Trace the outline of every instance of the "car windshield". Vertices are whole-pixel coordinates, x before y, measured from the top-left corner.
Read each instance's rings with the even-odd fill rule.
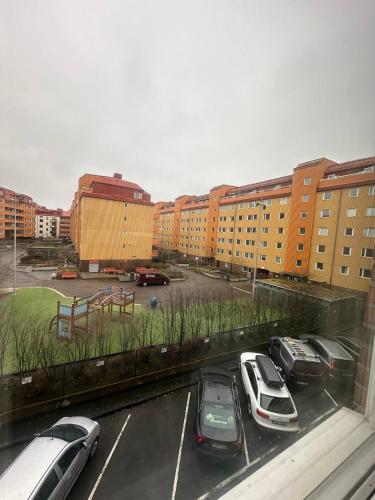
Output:
[[[290,414],[294,413],[294,408],[291,399],[287,397],[285,398],[269,396],[270,395],[260,394],[260,404],[262,408],[268,411],[281,414]]]
[[[72,442],[87,435],[87,431],[81,427],[76,425],[70,424],[64,424],[62,425],[58,425],[51,428],[47,430],[40,434],[40,437],[47,437],[58,438],[67,442]]]
[[[216,404],[205,403],[203,407],[202,416],[202,423],[208,427],[231,430],[235,429],[236,425],[236,421],[233,406],[228,405]]]

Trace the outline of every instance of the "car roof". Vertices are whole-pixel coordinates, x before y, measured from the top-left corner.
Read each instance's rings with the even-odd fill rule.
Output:
[[[289,337],[275,337],[282,341],[283,344],[295,359],[301,360],[309,362],[315,362],[320,363],[319,358],[313,349],[302,339],[297,339]]]
[[[246,352],[241,354],[241,363],[245,363],[247,362],[251,363],[258,381],[259,393],[260,393],[274,397],[286,397],[290,398],[291,396],[285,384],[281,387],[277,388],[277,387],[268,386],[262,378],[256,359],[257,356],[266,356],[262,354],[250,352]]]
[[[340,345],[337,341],[325,338],[326,337],[319,337],[315,336],[314,340],[324,347],[331,355],[338,359],[354,360],[353,359],[353,358],[345,349],[345,348]]]
[[[8,500],[19,499],[26,499],[30,497],[51,465],[69,443],[58,438],[44,437],[36,437],[24,450],[8,468],[0,478],[0,485],[1,497]]]

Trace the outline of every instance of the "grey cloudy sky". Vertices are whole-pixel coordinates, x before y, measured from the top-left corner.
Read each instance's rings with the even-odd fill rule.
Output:
[[[375,2],[371,0],[94,0],[0,0],[0,185],[29,194],[39,203],[52,207],[69,207],[79,176],[86,172],[108,175],[119,171],[151,193],[153,201],[173,199],[180,194],[206,193],[213,185],[224,183],[239,185],[290,173],[296,164],[322,156],[343,161],[375,154]]]

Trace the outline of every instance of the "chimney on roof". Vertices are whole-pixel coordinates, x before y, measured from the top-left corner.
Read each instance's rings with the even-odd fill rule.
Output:
[[[113,178],[121,180],[122,178],[122,174],[118,173],[114,173],[113,176]]]

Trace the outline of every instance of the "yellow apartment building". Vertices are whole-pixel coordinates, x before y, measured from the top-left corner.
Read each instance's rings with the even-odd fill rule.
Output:
[[[31,197],[23,194],[19,194],[9,189],[0,187],[0,239],[13,239],[15,227],[16,224],[16,234],[17,238],[33,238],[35,233],[35,214],[36,204]]]
[[[85,174],[79,179],[78,188],[75,194],[71,209],[71,238],[79,255],[81,271],[97,271],[105,267],[114,267],[126,270],[131,270],[138,266],[150,264],[152,255],[153,225],[153,204],[148,193],[136,184],[123,180],[121,174],[116,174],[112,177]]]
[[[160,224],[158,228],[161,248],[172,250],[193,260],[225,269],[230,272],[251,273],[256,269],[257,277],[282,276],[292,279],[325,283],[362,291],[368,291],[374,254],[375,232],[375,157],[339,163],[323,158],[299,164],[291,175],[238,187],[226,185],[214,187],[206,196],[184,196],[160,210]]]

